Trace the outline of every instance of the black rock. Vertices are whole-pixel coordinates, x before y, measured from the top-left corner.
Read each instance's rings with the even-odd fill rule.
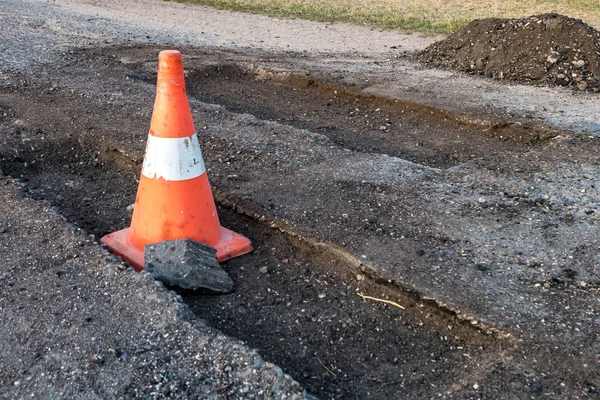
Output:
[[[220,293],[230,293],[233,289],[234,283],[227,273],[221,268],[216,259],[216,249],[189,239],[180,239],[182,240],[165,241],[155,244],[145,246],[144,252],[145,260],[144,270],[155,279],[160,281],[169,286],[177,286],[184,289],[205,289]]]
[[[488,265],[484,263],[480,263],[476,264],[476,269],[483,272],[488,271],[490,269]]]

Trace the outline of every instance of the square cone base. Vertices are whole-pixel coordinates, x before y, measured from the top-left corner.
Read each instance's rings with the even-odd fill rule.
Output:
[[[111,252],[130,264],[138,273],[144,269],[144,248],[140,249],[132,245],[129,240],[129,233],[130,227],[122,230],[109,234],[101,238],[101,243],[107,246]],[[254,250],[249,239],[224,227],[221,227],[221,239],[214,247],[217,251],[217,261],[222,262],[232,258],[246,254]]]

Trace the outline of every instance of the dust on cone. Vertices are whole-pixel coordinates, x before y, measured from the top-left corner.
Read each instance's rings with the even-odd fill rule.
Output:
[[[139,186],[130,228],[106,235],[101,240],[112,252],[120,256],[140,272],[144,266],[144,246],[167,240],[187,238],[217,248],[217,258],[220,262],[252,251],[251,242],[243,236],[220,226],[204,163],[186,94],[181,53],[173,50],[160,51],[156,96]]]

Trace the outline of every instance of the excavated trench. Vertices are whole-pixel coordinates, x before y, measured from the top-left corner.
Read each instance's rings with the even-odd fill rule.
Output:
[[[460,380],[466,374],[472,374],[506,348],[513,346],[510,341],[497,339],[459,320],[455,316],[413,293],[400,292],[397,287],[370,277],[358,262],[338,248],[313,242],[284,228],[286,223],[270,217],[264,211],[217,191],[215,195],[222,224],[249,237],[256,249],[250,254],[224,263],[224,267],[237,284],[234,293],[222,296],[200,295],[190,292],[180,292],[196,315],[229,335],[243,340],[269,360],[275,362],[305,386],[309,392],[323,398],[394,398],[401,390],[418,398],[433,396],[456,381],[456,390],[461,389]],[[49,202],[70,222],[99,237],[116,225],[122,225],[131,218],[126,206],[132,201],[137,183],[133,171],[139,166],[131,166],[119,153],[94,148],[70,138],[63,142],[30,143],[30,146],[17,148],[18,155],[3,157],[3,171],[22,183],[26,195]],[[45,163],[43,170],[25,163],[42,155]],[[397,304],[386,304],[380,300],[391,301]],[[375,297],[376,301],[361,296]]]
[[[186,84],[189,95],[202,102],[224,106],[228,111],[252,115],[260,119],[308,130],[325,136],[338,146],[360,153],[375,153],[398,157],[428,166],[442,168],[452,167],[494,152],[526,152],[556,136],[557,132],[535,125],[531,126],[452,112],[421,104],[369,94],[357,88],[305,75],[255,66],[254,64],[225,62],[217,65],[211,64],[188,70]],[[156,74],[148,67],[128,74],[129,78],[153,84],[156,80]]]
[[[216,190],[215,195],[222,224],[251,238],[256,249],[251,254],[223,263],[237,285],[234,293],[222,296],[181,293],[196,315],[227,334],[243,340],[303,384],[309,392],[323,398],[428,398],[465,389],[465,377],[478,374],[514,345],[510,340],[496,338],[431,302],[371,275],[360,262],[341,248],[311,240],[251,202]],[[493,151],[525,152],[553,135],[541,129],[512,127],[494,123],[470,123],[463,117],[412,104],[363,94],[356,89],[311,78],[226,63],[214,65],[190,66],[187,78],[190,99],[224,106],[227,110],[323,134],[336,145],[358,152],[388,154],[438,168],[450,167]],[[97,105],[85,98],[75,105],[72,101],[49,100],[47,88],[30,88],[27,96],[19,97],[3,92],[0,105],[4,115],[0,121],[2,171],[22,183],[25,195],[48,202],[71,223],[98,237],[128,225],[131,216],[126,206],[133,203],[140,169],[139,147],[128,152],[116,147],[114,138],[101,138],[91,126]],[[141,62],[134,66],[120,66],[132,81],[154,83],[151,69]],[[107,124],[116,130],[127,121],[127,113],[113,107],[114,116]],[[53,120],[52,130],[48,123],[59,114],[76,116],[66,121]],[[48,108],[44,114],[27,111],[43,104]],[[217,163],[215,156],[205,154],[208,167]]]

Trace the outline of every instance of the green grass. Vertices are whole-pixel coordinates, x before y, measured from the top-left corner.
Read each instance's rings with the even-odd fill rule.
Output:
[[[286,18],[297,18],[325,22],[343,22],[369,25],[387,29],[397,29],[430,33],[451,33],[463,27],[475,18],[504,17],[516,18],[548,12],[556,12],[580,19],[596,28],[600,28],[600,0],[536,0],[527,2],[518,0],[499,1],[495,0],[426,0],[422,1],[416,0],[176,0],[182,2],[208,6],[216,8]]]

